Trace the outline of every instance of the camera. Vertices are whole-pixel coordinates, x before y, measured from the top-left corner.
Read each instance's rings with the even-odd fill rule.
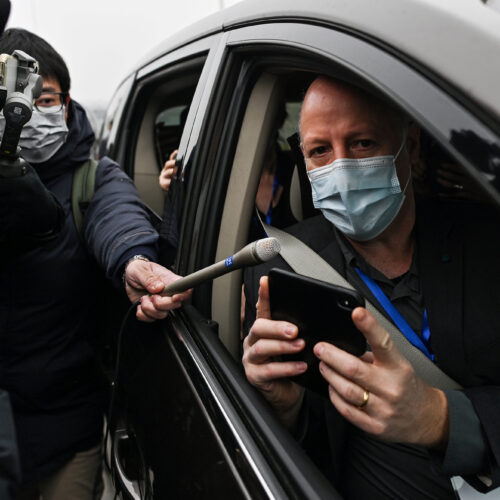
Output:
[[[0,108],[3,112],[5,119],[5,129],[0,145],[0,177],[14,177],[23,174],[25,169],[24,162],[19,156],[18,144],[23,126],[29,121],[32,115],[33,101],[41,95],[43,83],[42,78],[38,73],[39,69],[38,62],[33,58],[21,50],[15,50],[12,55],[0,54]]]

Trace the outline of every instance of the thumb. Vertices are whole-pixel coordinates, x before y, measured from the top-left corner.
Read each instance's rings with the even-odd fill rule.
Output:
[[[259,291],[259,296],[256,309],[257,309],[257,318],[271,319],[270,303],[269,296],[269,284],[267,276],[262,276],[259,283],[260,284]]]
[[[152,263],[143,261],[136,260],[129,265],[126,270],[127,281],[130,281],[132,286],[139,289],[144,289],[151,294],[161,293],[165,286],[162,280],[152,268]]]
[[[352,313],[352,319],[355,325],[358,329],[365,337],[372,350],[374,361],[375,363],[390,364],[394,364],[399,362],[402,356],[395,345],[390,335],[380,324],[371,313],[362,307],[356,307]]]

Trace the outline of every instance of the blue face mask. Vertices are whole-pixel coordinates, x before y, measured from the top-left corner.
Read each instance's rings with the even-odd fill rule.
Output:
[[[311,185],[314,206],[319,209],[326,218],[343,233],[357,241],[368,241],[380,235],[391,223],[397,215],[403,203],[411,175],[411,167],[407,183],[402,192],[396,172],[395,162],[406,141],[406,132],[402,144],[395,156],[390,155],[358,159],[339,159],[328,165],[309,171],[308,175]]]

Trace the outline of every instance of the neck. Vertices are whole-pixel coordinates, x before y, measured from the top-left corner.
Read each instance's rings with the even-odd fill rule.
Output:
[[[372,240],[363,242],[354,240],[348,237],[347,238],[356,251],[373,267],[390,279],[398,277],[402,275],[408,271],[411,265],[414,251],[414,237],[413,230],[415,223],[415,207],[413,197],[410,195],[405,201],[400,211],[394,220],[384,232],[380,235]]]

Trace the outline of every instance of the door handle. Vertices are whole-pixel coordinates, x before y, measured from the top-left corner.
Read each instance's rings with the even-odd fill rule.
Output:
[[[120,487],[134,500],[142,500],[143,498],[138,481],[129,479],[126,474],[121,462],[119,454],[120,449],[130,438],[126,430],[124,429],[119,429],[114,432],[113,447],[113,451],[112,456],[114,467]]]

